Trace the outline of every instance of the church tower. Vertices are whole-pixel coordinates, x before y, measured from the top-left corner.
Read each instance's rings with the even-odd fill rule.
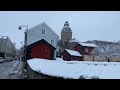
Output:
[[[61,41],[64,42],[70,42],[68,41],[72,39],[72,31],[70,27],[69,28],[69,24],[68,21],[65,21],[64,26],[62,29],[61,34]]]
[[[65,50],[63,49],[68,49],[69,41],[70,40],[72,39],[72,31],[70,27],[69,28],[69,24],[68,21],[65,21],[64,25],[61,32],[61,48],[62,50],[61,51]]]

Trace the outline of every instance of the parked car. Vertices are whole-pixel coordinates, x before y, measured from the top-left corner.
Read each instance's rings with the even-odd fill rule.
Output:
[[[3,57],[0,57],[0,63],[1,63],[5,62],[5,58],[4,60]]]
[[[12,61],[14,59],[11,57],[7,57],[6,56],[5,61]]]

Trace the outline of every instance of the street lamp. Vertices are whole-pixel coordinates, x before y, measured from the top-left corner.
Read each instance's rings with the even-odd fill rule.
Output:
[[[27,29],[26,28],[24,34],[25,32],[25,39],[24,42],[25,44],[24,51],[25,49],[24,54],[24,67],[25,65],[26,60],[27,61],[26,57],[27,53],[27,37],[28,29],[28,25],[21,25],[17,28],[20,30],[22,30],[22,27],[26,27]]]

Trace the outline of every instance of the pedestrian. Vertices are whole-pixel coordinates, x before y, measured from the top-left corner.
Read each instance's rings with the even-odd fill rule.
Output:
[[[19,56],[19,60],[20,62],[20,58]]]
[[[108,57],[108,62],[110,62],[110,59]]]

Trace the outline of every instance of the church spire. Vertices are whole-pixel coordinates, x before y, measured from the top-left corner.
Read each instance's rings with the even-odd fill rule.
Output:
[[[64,26],[69,26],[69,24],[67,20],[66,19]]]
[[[71,27],[70,29],[69,24],[67,20],[66,20],[62,29],[62,32],[72,32]]]

